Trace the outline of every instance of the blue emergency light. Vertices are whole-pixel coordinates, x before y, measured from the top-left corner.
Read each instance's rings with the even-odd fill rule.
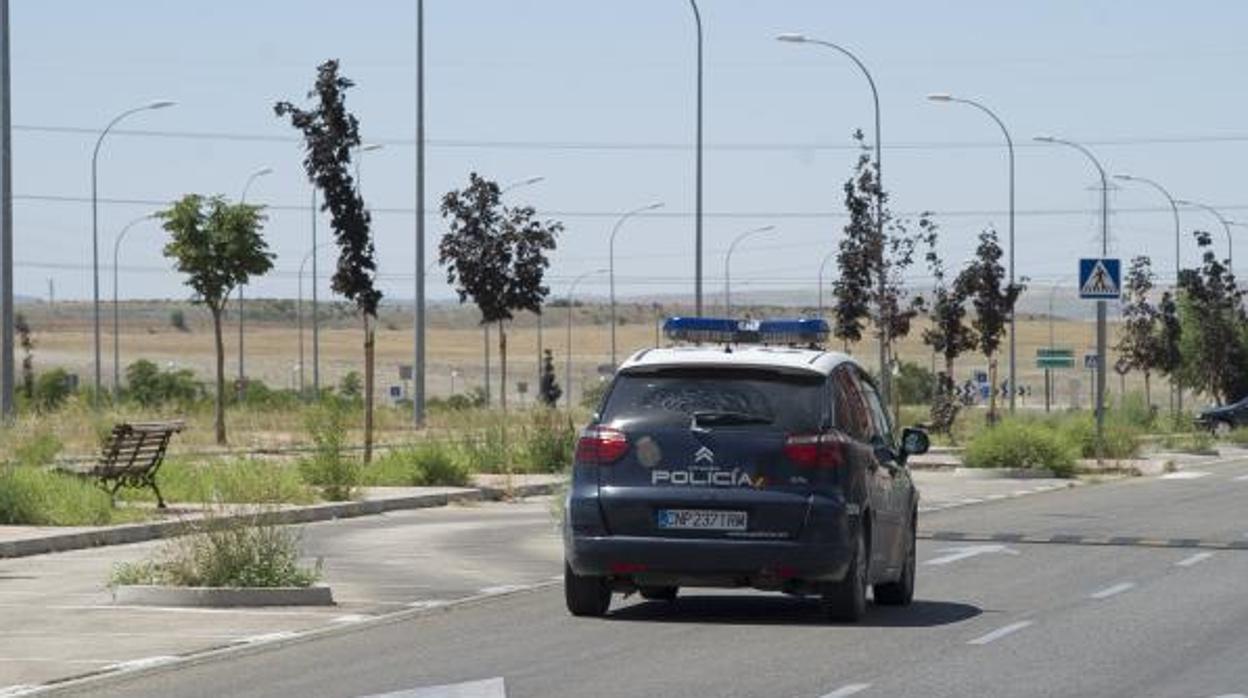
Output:
[[[704,343],[785,345],[808,344],[817,345],[825,342],[829,334],[829,326],[821,319],[771,320],[741,320],[717,318],[673,317],[664,322],[664,333],[670,340],[683,342]]]

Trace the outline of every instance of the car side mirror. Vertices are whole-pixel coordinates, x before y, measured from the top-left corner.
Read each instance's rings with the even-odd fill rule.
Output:
[[[930,439],[926,431],[913,427],[908,427],[903,430],[902,437],[902,454],[906,457],[927,453],[930,447]]]

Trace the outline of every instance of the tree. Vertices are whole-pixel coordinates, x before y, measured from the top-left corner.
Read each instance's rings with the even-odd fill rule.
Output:
[[[1197,269],[1183,269],[1179,276],[1179,288],[1182,295],[1179,305],[1183,383],[1223,402],[1239,399],[1248,393],[1248,342],[1245,337],[1245,326],[1248,322],[1242,307],[1243,294],[1228,268],[1212,250],[1212,239],[1208,232],[1198,231],[1194,234],[1198,245],[1203,251],[1201,268]]]
[[[1163,362],[1163,336],[1158,330],[1160,315],[1158,308],[1152,305],[1149,298],[1153,288],[1155,276],[1151,269],[1151,260],[1146,256],[1138,256],[1132,259],[1124,284],[1123,325],[1122,332],[1115,348],[1123,359],[1128,369],[1141,371],[1144,375],[1146,404],[1152,406],[1150,376]]]
[[[442,199],[441,213],[450,226],[439,245],[439,262],[447,268],[447,282],[456,289],[461,304],[471,298],[481,312],[482,324],[497,323],[501,381],[500,388],[500,405],[506,411],[507,360],[506,323],[518,311],[540,312],[549,288],[542,283],[549,264],[547,253],[556,248],[556,237],[564,228],[558,221],[538,221],[533,207],[506,207],[501,204],[499,185],[474,173],[470,173],[469,184],[463,190],[447,192]]]
[[[997,396],[997,354],[1018,297],[1024,288],[1022,284],[1003,284],[1005,271],[1001,263],[1002,252],[995,229],[990,228],[981,232],[974,259],[959,275],[956,281],[957,292],[970,300],[976,312],[972,325],[977,334],[977,345],[989,363],[990,382],[994,387],[991,393],[988,417],[990,423],[995,423],[997,416],[996,408]],[[1011,385],[1009,389],[1014,390],[1016,386]]]
[[[978,339],[974,329],[966,323],[966,289],[960,284],[947,282],[943,263],[936,250],[937,232],[935,223],[929,220],[919,222],[925,232],[928,249],[925,258],[934,283],[929,300],[925,305],[930,324],[922,333],[922,341],[943,358],[945,366],[944,376],[950,388],[954,383],[954,363],[958,356],[975,348]]]
[[[555,369],[551,350],[545,348],[539,387],[539,398],[544,405],[550,408],[556,407],[563,392],[557,382]]]
[[[1170,379],[1173,391],[1182,390],[1181,374],[1182,362],[1181,344],[1182,334],[1181,321],[1179,317],[1178,305],[1173,294],[1165,291],[1158,306],[1158,320],[1159,326],[1158,343],[1159,347],[1157,368]],[[1172,417],[1177,419],[1177,404],[1172,402]]]
[[[329,60],[319,66],[315,86],[306,96],[315,102],[313,108],[305,111],[284,100],[275,104],[275,113],[280,117],[288,116],[293,127],[303,133],[305,153],[303,164],[310,181],[323,193],[322,210],[330,212],[334,238],[339,250],[337,265],[331,281],[331,289],[354,303],[363,325],[365,365],[364,382],[364,463],[371,462],[373,436],[375,337],[377,309],[383,294],[376,287],[376,262],[370,215],[351,175],[352,150],[361,144],[358,119],[345,108],[345,92],[355,84],[339,74],[338,60]]]
[[[188,194],[168,209],[156,214],[172,237],[162,250],[165,256],[174,260],[176,269],[187,275],[186,283],[193,291],[192,302],[205,305],[209,309],[213,323],[216,360],[215,436],[218,444],[226,444],[224,413],[225,388],[222,320],[228,298],[236,287],[266,273],[272,268],[274,255],[270,252],[261,232],[265,217],[260,206],[228,203],[221,195],[206,199],[198,194]]]
[[[29,401],[33,399],[35,386],[35,376],[33,364],[33,354],[34,344],[32,330],[24,314],[17,312],[14,323],[14,329],[18,336],[19,344],[22,350],[22,361],[21,365],[22,381],[21,390],[24,397]]]
[[[837,261],[840,275],[833,285],[833,335],[841,339],[846,347],[859,341],[868,321],[872,323],[884,349],[884,360],[889,361],[893,341],[908,334],[920,305],[906,302],[904,274],[914,261],[914,253],[922,236],[908,233],[908,221],[895,219],[887,206],[888,194],[881,189],[875,166],[866,150],[862,131],[856,131],[853,137],[862,150],[853,174],[843,187],[849,220],[838,248]],[[882,220],[876,218],[876,201]],[[881,385],[888,385],[886,373]]]

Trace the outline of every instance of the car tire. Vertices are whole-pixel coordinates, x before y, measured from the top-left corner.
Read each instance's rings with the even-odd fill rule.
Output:
[[[822,594],[821,603],[825,616],[831,621],[851,623],[859,621],[865,614],[868,573],[867,549],[863,530],[855,535],[855,552],[843,579],[827,586]]]
[[[677,597],[679,588],[675,586],[659,586],[655,587],[640,587],[639,592],[644,599],[651,601],[658,601],[673,602]]]
[[[873,597],[876,604],[891,606],[909,606],[913,600],[916,571],[916,522],[911,524],[907,554],[901,574],[895,582],[873,585]]]
[[[597,576],[584,576],[575,574],[565,561],[564,581],[566,607],[572,615],[582,617],[604,617],[610,606],[611,590],[605,577]]]

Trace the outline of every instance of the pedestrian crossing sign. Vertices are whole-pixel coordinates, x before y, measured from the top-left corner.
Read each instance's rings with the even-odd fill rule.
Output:
[[[1082,258],[1079,263],[1079,294],[1081,299],[1114,300],[1119,299],[1121,294],[1121,267],[1120,260],[1115,258]]]

